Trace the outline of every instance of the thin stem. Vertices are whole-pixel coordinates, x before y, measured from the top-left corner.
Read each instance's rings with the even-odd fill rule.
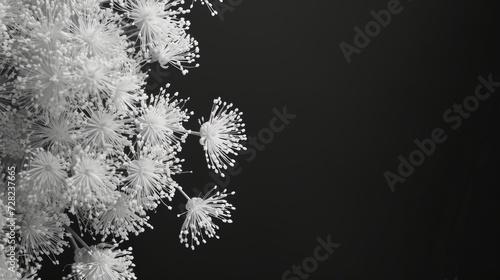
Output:
[[[79,249],[78,245],[75,240],[73,236],[71,235],[68,237],[70,238],[70,242],[74,250],[75,250]]]
[[[93,251],[92,250],[83,240],[75,231],[68,226],[66,225],[64,225],[64,226],[80,244],[86,249],[89,253]]]
[[[181,187],[177,186],[178,189],[181,193],[182,194],[189,200],[191,199],[183,190]]]
[[[201,137],[201,133],[197,131],[186,130],[186,134],[187,132],[188,134],[197,136]]]

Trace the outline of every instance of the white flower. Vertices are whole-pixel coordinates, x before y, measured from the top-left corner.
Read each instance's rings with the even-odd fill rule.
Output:
[[[77,69],[74,73],[78,91],[82,91],[77,96],[82,99],[80,102],[85,102],[89,100],[97,106],[100,106],[104,100],[112,95],[115,90],[115,81],[118,74],[113,67],[111,61],[94,58],[77,57],[76,60],[76,65]]]
[[[96,246],[91,246],[91,252],[84,248],[79,249],[75,251],[75,262],[72,267],[76,270],[76,276],[81,280],[124,280],[137,279],[135,275],[132,271],[132,267],[136,266],[132,263],[131,248],[124,250],[117,249],[115,244],[114,246],[103,243]]]
[[[127,54],[126,50],[129,46],[131,42],[127,42],[126,37],[122,36],[123,30],[119,28],[117,23],[120,18],[115,15],[109,10],[97,9],[98,10],[87,11],[79,13],[71,23],[70,27],[71,33],[76,42],[74,51],[77,53],[82,53],[87,55],[109,60],[116,59],[127,59]]]
[[[173,9],[183,2],[183,0],[123,0],[121,1],[113,1],[119,3],[119,9],[123,10],[128,18],[132,20],[133,24],[138,28],[138,37],[141,41],[142,49],[146,50],[150,46],[165,40],[172,35],[172,32],[185,32],[182,30],[189,26],[190,23],[181,18],[177,18],[177,15],[187,12],[181,8]],[[179,35],[179,33],[174,33],[174,35]]]
[[[168,146],[180,148],[180,143],[183,143],[187,137],[187,131],[182,125],[182,123],[188,121],[190,116],[192,113],[182,108],[186,100],[173,100],[179,93],[175,93],[171,98],[169,94],[165,95],[165,90],[161,89],[159,98],[151,95],[149,99],[149,105],[143,102],[140,114],[139,115],[136,120],[139,132],[138,136],[143,143],[152,145],[153,146]]]
[[[28,158],[29,163],[26,166],[27,170],[20,173],[21,174],[20,178],[19,187],[24,188],[23,196],[29,196],[31,203],[36,203],[40,205],[44,205],[47,203],[54,203],[61,198],[61,194],[65,192],[65,180],[67,176],[67,163],[59,157],[54,155],[50,152],[39,149]],[[19,200],[22,200],[20,196]]]
[[[233,166],[235,161],[229,157],[230,154],[237,155],[237,151],[247,149],[239,142],[246,139],[244,125],[241,118],[242,113],[238,109],[230,110],[233,105],[222,102],[219,98],[214,100],[213,106],[209,120],[201,125],[200,134],[200,144],[203,145],[208,166],[223,177],[225,176],[221,171],[229,166]]]
[[[130,162],[126,163],[126,172],[128,175],[125,179],[126,182],[123,191],[128,194],[133,200],[137,201],[138,205],[146,209],[153,209],[157,207],[159,202],[164,198],[171,200],[174,195],[176,184],[171,177],[171,175],[180,172],[179,162],[183,162],[177,158],[175,150],[166,148],[167,147],[145,145],[137,155],[135,159]]]
[[[47,51],[34,54],[26,54],[27,58],[23,60],[19,67],[19,74],[17,78],[15,86],[17,90],[15,97],[18,103],[29,108],[33,111],[39,111],[56,113],[61,112],[66,108],[69,95],[69,91],[73,83],[69,74],[70,62],[66,54],[60,51]]]
[[[199,67],[199,64],[192,65],[197,58],[199,58],[199,54],[198,42],[193,38],[187,34],[183,34],[179,36],[173,36],[166,41],[157,43],[151,50],[152,61],[158,61],[161,67],[166,69],[170,65],[171,65],[180,70],[185,75],[189,71],[185,68]]]
[[[92,221],[92,226],[96,233],[102,235],[101,241],[103,241],[109,236],[113,236],[113,238],[120,238],[124,240],[128,240],[128,234],[133,233],[136,235],[144,231],[144,227],[154,228],[147,222],[149,218],[143,209],[137,205],[137,201],[130,199],[131,198],[122,192],[120,197],[115,204],[110,205],[106,208],[105,212],[101,214]]]
[[[67,178],[68,192],[68,196],[74,207],[78,207],[93,212],[98,211],[106,205],[115,203],[118,197],[115,191],[121,180],[115,170],[114,162],[106,158],[106,154],[91,153],[88,149],[80,151],[74,158],[74,165],[72,169],[72,176]],[[72,207],[71,212],[76,212]]]
[[[91,109],[89,108],[84,110],[86,114],[85,121],[85,126],[81,129],[82,145],[85,146],[89,146],[98,150],[103,151],[106,149],[114,149],[118,151],[123,151],[125,147],[131,145],[124,135],[131,135],[132,133],[130,126],[127,122],[127,120],[117,114],[98,109]]]
[[[18,28],[24,33],[23,35],[27,41],[27,47],[33,50],[54,50],[58,48],[60,44],[64,43],[69,39],[67,27],[69,26],[69,20],[72,12],[67,5],[66,1],[50,0],[39,0],[35,5],[25,5],[20,17],[17,21],[19,24]]]
[[[214,187],[211,191],[206,194],[203,198],[195,197],[189,199],[186,205],[186,212],[178,215],[179,216],[186,214],[186,218],[182,226],[179,237],[181,243],[185,243],[186,248],[195,249],[194,243],[200,246],[200,241],[206,244],[205,235],[209,238],[215,237],[219,239],[219,235],[216,235],[216,230],[220,228],[214,223],[212,218],[220,219],[223,223],[232,223],[230,211],[228,210],[235,210],[232,204],[228,203],[225,199],[229,194],[233,195],[236,192],[226,193],[226,189],[211,196],[209,196]]]
[[[42,261],[41,254],[47,255],[54,263],[58,263],[54,256],[63,252],[63,248],[68,245],[68,242],[64,240],[66,235],[64,229],[64,225],[69,225],[70,222],[68,217],[63,213],[52,212],[49,210],[32,207],[27,211],[20,214],[18,223],[20,227],[19,231],[20,237],[20,252],[27,262],[38,262]]]
[[[75,114],[66,111],[59,114],[51,114],[46,120],[45,118],[35,121],[31,127],[30,144],[36,148],[38,147],[47,149],[56,154],[62,151],[66,151],[74,146],[74,139],[77,131],[76,125]]]

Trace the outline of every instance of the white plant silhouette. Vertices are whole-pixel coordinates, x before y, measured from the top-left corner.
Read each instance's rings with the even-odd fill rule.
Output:
[[[136,279],[131,248],[119,249],[121,242],[150,228],[148,212],[169,203],[178,191],[188,199],[186,217],[180,233],[181,241],[191,248],[207,240],[203,237],[219,237],[214,233],[218,227],[212,218],[231,223],[229,211],[236,209],[225,200],[229,193],[224,191],[193,198],[187,197],[174,177],[182,172],[183,159],[177,157],[188,136],[199,137],[209,167],[219,172],[235,163],[233,156],[244,147],[239,143],[246,138],[240,111],[216,97],[209,119],[197,131],[186,127],[187,122],[194,113],[186,108],[188,98],[179,98],[180,93],[167,93],[168,84],[157,94],[146,93],[147,65],[153,63],[186,74],[198,65],[199,52],[198,43],[188,32],[191,23],[185,17],[198,1],[216,14],[208,0],[199,0],[186,4],[184,0],[0,0],[0,168],[3,172],[0,179],[0,279],[36,279],[43,259],[47,258],[58,264],[58,255],[72,245],[75,255],[72,272],[66,279]],[[96,245],[87,245],[75,228],[103,242]],[[6,253],[16,251],[15,261]]]

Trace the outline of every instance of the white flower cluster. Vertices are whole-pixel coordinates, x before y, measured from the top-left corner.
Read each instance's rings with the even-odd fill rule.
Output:
[[[150,228],[148,212],[168,203],[179,190],[188,200],[186,218],[180,232],[181,242],[192,248],[206,237],[217,237],[213,217],[227,223],[234,207],[225,200],[228,194],[225,190],[204,198],[187,196],[173,177],[182,172],[182,160],[177,156],[189,134],[199,138],[209,167],[223,176],[222,170],[234,164],[233,155],[244,148],[240,142],[246,138],[240,112],[219,98],[215,99],[209,121],[201,119],[199,132],[185,127],[193,112],[185,108],[188,99],[179,99],[178,93],[168,94],[165,87],[156,95],[144,91],[148,74],[144,67],[152,63],[187,74],[190,69],[198,66],[199,49],[197,41],[188,34],[190,23],[184,16],[189,13],[195,0],[186,8],[183,0],[0,0],[0,168],[4,175],[15,166],[15,190],[16,247],[17,257],[15,274],[7,265],[4,247],[6,240],[6,208],[8,180],[3,174],[0,180],[0,279],[35,279],[44,257],[58,264],[58,255],[71,244],[76,254],[70,279],[134,279],[131,250],[116,249],[121,242]],[[72,227],[76,223],[80,230],[111,244],[88,245]],[[211,12],[215,13],[209,1],[200,0]]]

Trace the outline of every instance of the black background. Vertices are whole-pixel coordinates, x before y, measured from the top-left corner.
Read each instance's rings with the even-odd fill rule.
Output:
[[[223,13],[224,20],[210,16],[205,7],[198,5],[188,17],[192,22],[191,34],[199,40],[201,52],[200,68],[194,69],[185,77],[174,71],[163,80],[172,84],[170,92],[179,91],[181,97],[192,97],[186,105],[196,113],[189,126],[197,129],[197,118],[209,115],[212,100],[219,96],[243,110],[248,136],[257,136],[274,116],[273,108],[280,110],[286,106],[288,112],[298,116],[249,162],[249,154],[238,157],[242,173],[230,177],[229,189],[237,192],[230,200],[237,208],[233,215],[234,224],[220,224],[220,240],[214,239],[192,251],[178,242],[178,235],[183,219],[176,217],[178,204],[185,201],[180,195],[175,198],[171,212],[162,206],[151,217],[151,223],[156,227],[125,243],[133,246],[138,279],[281,279],[284,272],[313,254],[319,236],[341,244],[307,279],[455,279],[500,279],[498,214],[499,186],[499,98],[495,92],[455,131],[443,119],[443,112],[475,92],[479,74],[486,78],[491,72],[499,81],[499,31],[493,1],[461,1],[401,0],[403,9],[360,54],[353,55],[351,64],[347,63],[338,45],[342,42],[353,44],[354,26],[363,28],[372,18],[369,11],[387,8],[388,0],[301,0],[242,0],[234,9]],[[406,157],[416,147],[413,141],[430,137],[431,130],[443,127],[448,137],[404,183],[398,183],[393,194],[382,175],[386,171],[397,172],[399,154]],[[192,196],[213,180],[206,167],[201,147],[194,138],[188,141],[181,156],[187,160],[183,168],[195,173],[176,176],[179,182]],[[46,265],[43,280],[69,272],[71,252],[67,249],[59,266]]]

